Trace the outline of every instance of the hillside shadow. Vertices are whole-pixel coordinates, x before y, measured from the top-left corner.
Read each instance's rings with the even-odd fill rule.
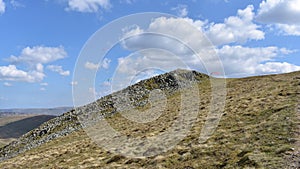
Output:
[[[36,128],[45,122],[56,117],[57,116],[47,115],[40,115],[32,117],[9,123],[3,126],[0,126],[0,139],[17,138],[18,138],[24,134],[35,128]]]

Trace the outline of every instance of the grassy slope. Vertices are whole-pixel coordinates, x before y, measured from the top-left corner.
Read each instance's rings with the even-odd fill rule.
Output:
[[[300,89],[300,72],[290,74],[259,77],[255,77],[240,79],[229,79],[227,82],[228,91],[225,112],[214,135],[204,144],[198,144],[198,138],[207,113],[209,109],[210,95],[209,81],[198,84],[201,97],[201,102],[198,120],[192,130],[190,134],[173,149],[154,157],[142,159],[131,159],[110,153],[97,146],[83,131],[76,132],[65,137],[54,140],[39,147],[26,152],[14,158],[5,161],[0,164],[0,168],[78,168],[79,165],[85,168],[99,167],[104,168],[181,168],[189,167],[202,168],[287,168],[286,156],[295,148],[297,139],[299,138],[297,125],[299,125],[299,119],[295,110],[299,101]],[[147,136],[159,133],[172,124],[177,115],[178,106],[180,102],[180,95],[176,94],[168,99],[168,106],[163,114],[157,121],[143,125],[137,125],[126,120],[119,115],[108,118],[112,126],[127,135],[134,137],[143,135]],[[190,104],[194,104],[192,99]]]

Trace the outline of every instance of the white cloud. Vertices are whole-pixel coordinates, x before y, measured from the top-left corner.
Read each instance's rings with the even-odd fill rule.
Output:
[[[218,55],[220,58],[225,70],[226,75],[232,77],[239,77],[253,75],[272,73],[283,73],[295,70],[298,70],[299,66],[287,63],[276,62],[276,58],[295,52],[284,48],[279,48],[275,46],[251,48],[238,45],[240,43],[244,43],[250,40],[259,40],[264,39],[265,33],[261,31],[259,26],[254,23],[255,14],[253,5],[249,5],[244,9],[237,11],[237,15],[226,18],[223,23],[208,23],[207,21],[195,20],[188,18],[171,18],[161,17],[152,20],[148,27],[142,28],[137,25],[130,27],[126,27],[123,31],[124,34],[122,42],[123,48],[133,52],[132,54],[118,59],[117,76],[112,84],[113,91],[129,85],[138,73],[148,68],[163,68],[162,71],[169,71],[178,68],[189,68],[208,73],[215,72],[222,72],[221,68],[217,66],[219,62]],[[208,35],[209,39],[213,41],[213,45],[218,45],[216,53],[211,43],[209,43],[204,34],[198,33],[202,31]],[[264,65],[265,69],[261,69]]]
[[[11,83],[5,82],[4,81],[3,85],[9,87],[13,86],[12,85]]]
[[[4,13],[5,11],[6,6],[4,1],[2,0],[0,0],[0,15]]]
[[[47,90],[43,87],[39,89],[41,90],[39,91],[43,91]]]
[[[208,37],[212,42],[215,45],[222,45],[236,42],[240,43],[244,43],[249,40],[259,40],[264,39],[264,32],[260,30],[259,31],[259,26],[254,23],[253,24],[254,15],[255,15],[253,11],[255,9],[254,8],[251,4],[244,9],[242,10],[238,10],[237,15],[238,16],[231,16],[225,19],[223,23],[214,23],[210,24],[208,28],[206,28],[206,32]]]
[[[39,82],[43,80],[45,76],[44,71],[44,64],[50,63],[60,59],[66,58],[67,54],[62,46],[58,47],[49,47],[39,46],[35,46],[33,47],[27,47],[23,49],[22,50],[20,55],[18,56],[12,56],[7,59],[5,59],[11,63],[11,64],[7,66],[0,66],[0,80],[17,81],[29,82],[31,83],[35,82]],[[16,65],[24,65],[28,67],[24,70],[22,70],[18,69]],[[63,75],[67,75],[70,74],[69,71],[62,71],[62,69],[59,73]]]
[[[300,24],[300,0],[265,0],[267,1],[262,1],[259,6],[257,17],[257,20],[261,21],[265,23],[269,23],[290,24]]]
[[[99,68],[99,64],[97,64],[87,61],[84,66],[85,66],[85,68],[92,70],[97,70]]]
[[[70,71],[66,71],[62,69],[62,66],[54,65],[48,65],[47,68],[48,69],[54,72],[58,73],[63,76],[69,76],[70,75]]]
[[[102,68],[107,69],[108,69],[111,61],[110,59],[105,58],[102,63],[101,66]]]
[[[186,5],[178,4],[180,5],[176,5],[178,6],[171,9],[172,10],[176,11],[177,15],[180,17],[185,17],[189,14],[188,13],[187,5]]]
[[[261,2],[258,11],[256,18],[259,21],[263,23],[274,25],[277,29],[281,30],[285,35],[293,35],[300,36],[300,0],[266,0]]]
[[[280,30],[281,30],[284,35],[291,35],[300,36],[300,24],[298,25],[290,24],[292,25],[284,24],[276,24],[276,27]]]
[[[130,38],[130,37],[138,35],[144,33],[144,30],[142,29],[137,25],[131,25],[131,26],[123,28],[122,30],[123,34],[123,37],[121,38],[127,39],[125,38]]]
[[[96,70],[100,68],[108,69],[110,64],[111,60],[107,58],[105,58],[102,62],[101,64],[98,64],[87,61],[84,66],[86,68],[92,70]]]
[[[69,10],[81,12],[87,12],[89,13],[98,12],[100,8],[104,9],[108,9],[112,7],[111,6],[110,0],[68,0],[68,8],[67,6],[66,10]]]
[[[124,29],[128,32],[123,36],[126,38],[134,35],[141,34],[147,32],[152,32],[171,35],[179,39],[184,42],[187,42],[190,46],[194,48],[198,45],[204,46],[204,44],[200,42],[196,42],[205,39],[199,36],[199,31],[203,30],[204,32],[214,45],[220,46],[225,44],[234,43],[244,43],[250,40],[260,40],[264,39],[264,32],[258,29],[261,28],[253,22],[254,16],[254,8],[251,4],[244,9],[237,12],[237,16],[231,16],[225,19],[223,23],[206,23],[208,21],[194,20],[187,18],[167,18],[163,17],[155,19],[149,26],[148,30],[144,30],[136,26],[135,26],[130,29]],[[141,46],[146,44],[144,43],[151,43],[153,47],[164,45],[169,42],[162,36],[160,36],[160,41],[156,38],[152,40],[162,42],[154,46],[156,44],[150,40],[152,39],[148,37],[149,41],[145,41],[139,45],[131,43],[123,43],[125,47],[132,49],[137,49],[131,46]],[[138,41],[140,38],[136,36],[135,38],[128,39],[127,42],[133,41],[137,43],[143,40]],[[186,27],[187,24],[193,25],[196,28]],[[183,48],[178,46],[173,48],[181,49]]]
[[[286,73],[295,71],[299,71],[300,70],[300,66],[295,65],[285,62],[268,62],[264,64],[259,64],[257,67],[257,72],[258,74],[262,74],[279,73]]]
[[[205,22],[198,20],[194,21],[188,18],[171,18],[161,17],[155,19],[150,23],[149,27],[145,30],[142,29],[137,26],[132,27],[132,29],[125,29],[128,31],[123,33],[125,38],[122,42],[123,47],[129,50],[138,50],[152,48],[164,49],[181,55],[183,54],[185,55],[190,54],[191,51],[183,44],[187,44],[196,50],[200,46],[202,47],[210,45],[208,41],[205,39],[204,34],[198,34]]]
[[[285,63],[275,62],[273,60],[280,56],[293,52],[288,50],[284,48],[272,47],[267,47],[253,48],[238,46],[229,46],[227,45],[217,50],[219,55],[222,60],[223,65],[225,70],[225,73],[230,76],[243,76],[260,74],[277,73],[285,73],[297,70],[299,70],[300,67],[295,65]]]
[[[42,81],[45,76],[46,75],[42,72],[36,71],[38,70],[33,70],[26,72],[22,70],[17,69],[15,65],[9,65],[7,66],[0,66],[0,80],[15,81],[31,82],[37,82]]]
[[[180,68],[188,68],[188,66],[183,62],[184,60],[192,64],[193,61],[192,56],[185,55],[181,57],[173,54],[165,50],[155,49],[149,49],[147,50],[145,49],[143,50],[125,57],[118,58],[118,67],[112,82],[112,90],[115,91],[119,90],[129,85],[131,85],[138,81],[147,77],[151,77],[158,74],[156,72],[150,70],[161,70],[162,72],[166,72]],[[142,72],[148,72],[146,74]]]
[[[23,49],[20,55],[21,56],[12,56],[8,59],[6,59],[12,63],[22,63],[35,64],[39,63],[44,64],[56,61],[57,60],[65,58],[68,55],[62,46],[58,47],[49,47],[39,46],[35,46],[33,47],[27,47]]]

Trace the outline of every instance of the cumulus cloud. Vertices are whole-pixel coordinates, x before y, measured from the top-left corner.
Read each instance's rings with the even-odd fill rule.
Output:
[[[273,60],[277,57],[285,55],[294,52],[283,48],[279,48],[274,46],[268,47],[251,48],[247,47],[237,46],[231,46],[225,45],[225,46],[217,50],[218,54],[222,61],[225,71],[228,76],[243,76],[260,74],[279,73],[285,73],[293,71],[300,70],[300,66],[298,66],[286,63],[274,62]]]
[[[111,6],[110,0],[68,0],[68,8],[67,6],[66,10],[70,10],[74,11],[83,12],[89,13],[98,12],[100,8],[105,9],[109,9]]]
[[[87,61],[84,66],[86,68],[92,70],[96,70],[100,68],[108,69],[110,64],[111,60],[107,58],[105,58],[102,62],[101,64],[98,64]]]
[[[15,65],[9,65],[7,66],[0,66],[0,80],[13,81],[17,81],[30,82],[30,83],[42,81],[45,76],[46,75],[42,72],[38,70],[32,70],[27,72],[22,70],[17,69]]]
[[[257,72],[258,74],[262,74],[279,73],[285,73],[289,72],[298,71],[300,70],[300,66],[295,65],[285,62],[268,62],[264,64],[259,64],[257,67]]]
[[[260,22],[268,24],[273,25],[278,29],[282,31],[284,35],[293,35],[300,36],[300,0],[265,0],[260,3],[258,11],[256,18]]]
[[[153,20],[150,24],[148,28],[144,30],[137,26],[132,27],[132,29],[125,29],[128,31],[124,33],[124,39],[122,42],[123,48],[130,50],[140,50],[150,48],[156,48],[168,50],[173,52],[177,54],[188,54],[192,51],[184,44],[188,44],[191,48],[196,49],[200,46],[202,47],[211,45],[205,38],[203,33],[198,34],[202,27],[205,23],[199,20],[194,21],[194,20],[187,18],[171,18],[161,17]]]
[[[170,18],[162,17],[154,19],[147,28],[141,28],[135,24],[131,29],[126,28],[124,34],[124,38],[121,45],[126,49],[135,52],[125,57],[119,58],[118,63],[118,73],[121,77],[115,78],[120,80],[116,84],[130,85],[123,82],[130,82],[139,71],[152,66],[160,68],[163,67],[167,71],[177,68],[187,68],[186,64],[190,68],[199,70],[208,73],[220,69],[216,66],[219,61],[218,56],[220,57],[227,76],[245,76],[272,73],[280,73],[298,70],[299,66],[279,62],[275,62],[277,58],[295,52],[284,48],[279,48],[275,46],[255,48],[245,47],[238,45],[234,45],[231,43],[242,43],[251,40],[257,40],[264,39],[264,32],[259,30],[259,26],[253,23],[254,15],[253,6],[249,5],[244,10],[238,10],[237,15],[226,18],[223,23],[216,24],[214,23],[209,24],[205,21],[193,20],[189,18]],[[199,33],[202,29],[208,36],[218,47],[214,50],[213,46],[206,38],[203,34]],[[262,65],[267,68],[262,69]],[[278,65],[277,69],[273,68]]]
[[[62,66],[54,65],[48,65],[47,68],[48,70],[58,73],[63,76],[69,76],[70,75],[70,71],[66,71],[62,69]]]
[[[231,16],[225,19],[223,23],[211,23],[207,29],[206,27],[206,32],[208,37],[212,42],[215,45],[222,45],[231,43],[236,42],[240,43],[244,43],[248,40],[259,40],[264,39],[264,32],[260,30],[259,31],[259,26],[254,23],[253,24],[254,15],[255,17],[254,11],[253,13],[254,8],[251,4],[244,9],[242,10],[238,10],[237,15],[238,16]]]
[[[177,14],[179,17],[185,17],[189,14],[188,13],[187,5],[178,4],[180,5],[176,5],[178,6],[173,8],[170,10],[174,10]]]
[[[65,58],[68,55],[62,46],[58,47],[49,47],[39,46],[35,46],[33,47],[27,47],[23,49],[20,55],[21,56],[12,56],[6,60],[8,60],[8,61],[15,64],[22,63],[35,64],[39,63],[44,64],[56,61],[57,60]]]
[[[4,1],[2,0],[0,0],[0,15],[4,13],[5,11],[6,6]]]
[[[138,81],[142,79],[151,77],[157,75],[157,72],[152,70],[161,70],[162,72],[166,72],[180,68],[188,69],[191,65],[195,67],[200,65],[193,63],[193,55],[189,56],[187,55],[183,57],[178,56],[173,53],[160,49],[145,49],[137,53],[134,53],[128,56],[119,58],[118,61],[118,67],[114,76],[112,84],[112,90],[115,91],[119,90]],[[187,65],[184,60],[188,62],[190,65]],[[147,72],[146,74],[142,72]]]
[[[166,34],[171,35],[179,39],[184,42],[186,42],[193,47],[199,45],[200,43],[196,41],[201,41],[206,38],[199,37],[199,31],[204,31],[204,32],[214,45],[221,46],[225,44],[234,43],[244,43],[250,40],[260,40],[264,39],[264,32],[258,29],[260,28],[257,24],[253,23],[253,20],[255,15],[253,11],[255,9],[251,4],[244,9],[237,12],[237,16],[231,16],[225,19],[223,23],[207,23],[207,21],[195,20],[188,18],[167,18],[163,17],[155,19],[149,26],[148,30],[144,30],[135,25],[132,29],[126,29],[127,33],[123,37],[128,37],[147,32],[158,32],[162,34]],[[128,39],[127,43],[131,40],[137,41],[139,37]],[[196,28],[186,27],[187,23],[195,27]],[[163,40],[163,36],[161,36],[162,41],[159,42],[168,43],[166,40]],[[151,40],[147,43],[155,44]],[[148,41],[144,41],[140,46],[141,46]],[[157,38],[153,40],[157,42]],[[200,46],[204,46],[203,42]],[[195,31],[195,28],[199,30]],[[130,48],[130,46],[126,45]],[[136,46],[138,45],[132,44]]]
[[[39,82],[43,80],[45,76],[44,71],[44,65],[66,57],[67,54],[62,46],[56,47],[32,46],[34,47],[27,47],[22,50],[20,56],[15,56],[13,55],[6,59],[11,64],[7,66],[0,66],[0,80],[19,81],[28,82],[32,83],[35,82]],[[56,71],[63,75],[68,75],[71,73],[68,71],[63,71],[62,68],[56,68]],[[25,70],[17,69],[17,65],[25,66]]]
[[[265,0],[260,3],[257,16],[257,20],[261,21],[265,23],[270,23],[289,24],[300,24],[300,17],[296,17],[300,15],[300,1],[298,0]]]

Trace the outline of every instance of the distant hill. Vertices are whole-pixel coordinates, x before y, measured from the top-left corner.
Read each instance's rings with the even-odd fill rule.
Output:
[[[0,126],[0,139],[17,138],[28,132],[33,129],[37,128],[39,126],[43,123],[47,121],[56,117],[57,116],[43,115],[36,115],[38,116],[33,116],[9,123],[3,126]]]
[[[16,109],[0,109],[0,147],[1,147],[13,141],[24,134],[33,129],[37,127],[43,123],[72,109],[71,107],[58,107],[56,108],[38,108]]]
[[[43,123],[51,119],[56,117],[57,116],[45,115],[31,115],[33,114],[25,115],[11,115],[11,114],[6,116],[0,117],[0,147],[1,147],[15,140],[31,130],[39,126]]]
[[[178,70],[144,80],[123,90],[104,97],[93,103],[83,106],[52,119],[24,135],[16,141],[0,149],[0,168],[129,168],[180,168],[185,169],[208,168],[300,168],[300,138],[299,134],[300,124],[300,72],[285,74],[253,77],[237,79],[226,79],[227,87],[226,105],[216,130],[206,142],[199,142],[199,136],[206,121],[214,121],[215,117],[206,119],[211,107],[212,88],[210,78],[206,75],[193,71]],[[84,130],[97,125],[100,121],[105,119],[113,128],[129,138],[147,138],[161,134],[168,130],[179,117],[181,103],[184,95],[189,93],[190,85],[196,85],[199,90],[199,99],[193,98],[184,103],[186,107],[185,112],[198,111],[197,119],[187,136],[172,149],[152,157],[138,158],[132,158],[110,152],[93,142]],[[167,102],[166,106],[162,111],[159,118],[151,122],[143,123],[135,123],[123,117],[124,113],[128,115],[136,109],[141,110],[148,110],[151,106],[148,100],[150,92],[159,89],[166,94]],[[122,98],[125,92],[130,103],[118,110],[116,98]],[[83,117],[89,119],[87,123],[81,124],[78,119]],[[153,115],[159,111],[154,103],[154,112],[148,112]],[[166,137],[163,142],[173,141]],[[178,86],[181,82],[183,88]],[[124,145],[124,149],[129,148]]]
[[[71,111],[72,107],[58,107],[56,108],[36,108],[18,109],[0,109],[0,117],[5,116],[12,115],[29,114],[49,115],[52,115],[57,116],[69,111],[70,109]]]

